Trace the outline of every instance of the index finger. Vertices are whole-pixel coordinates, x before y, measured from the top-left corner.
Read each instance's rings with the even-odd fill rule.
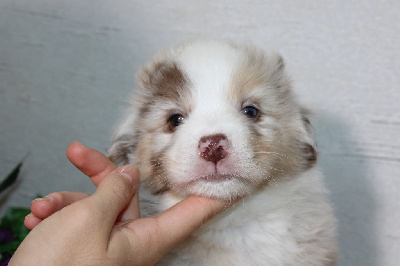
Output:
[[[110,160],[110,159],[100,152],[96,150],[89,148],[78,142],[72,142],[68,147],[66,152],[67,156],[71,163],[86,175],[90,177],[93,183],[98,186],[103,179],[110,173],[118,167]]]

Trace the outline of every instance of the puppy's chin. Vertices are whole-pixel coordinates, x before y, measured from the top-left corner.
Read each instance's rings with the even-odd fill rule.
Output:
[[[177,183],[172,185],[172,192],[184,197],[192,195],[197,195],[229,201],[246,196],[252,193],[256,188],[255,184],[252,184],[247,180],[238,175],[218,174],[211,174],[213,175],[199,177],[188,182]]]

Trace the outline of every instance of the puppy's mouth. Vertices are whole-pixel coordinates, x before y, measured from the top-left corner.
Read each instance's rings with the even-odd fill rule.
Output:
[[[183,187],[187,187],[185,188],[191,187],[202,186],[204,185],[208,187],[208,186],[224,188],[226,189],[230,187],[232,184],[236,184],[240,183],[244,185],[249,185],[249,180],[247,180],[240,175],[238,174],[230,174],[214,173],[212,174],[195,177],[188,181],[180,184],[182,188]]]
[[[234,178],[239,178],[239,176],[237,175],[227,174],[213,173],[213,174],[202,176],[199,177],[192,181],[190,182],[197,182],[201,181],[206,182],[221,182],[230,180]]]
[[[232,200],[241,197],[245,196],[251,193],[254,187],[250,180],[246,180],[242,175],[231,173],[228,174],[216,173],[211,174],[193,177],[189,180],[185,182],[175,184],[175,192],[183,196],[198,195],[225,200]]]

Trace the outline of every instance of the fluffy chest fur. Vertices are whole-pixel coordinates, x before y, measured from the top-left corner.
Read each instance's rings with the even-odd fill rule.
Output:
[[[231,208],[204,226],[167,255],[159,264],[187,265],[328,265],[333,263],[336,250],[334,238],[334,220],[330,207],[325,200],[321,176],[315,166],[317,155],[310,125],[305,112],[297,103],[292,95],[290,82],[285,73],[283,60],[279,55],[273,54],[268,55],[255,48],[221,41],[188,42],[158,55],[138,73],[139,91],[133,97],[132,104],[117,130],[109,157],[117,163],[132,163],[139,166],[142,179],[140,195],[143,215],[153,215],[164,210],[188,195],[201,195],[229,201],[244,197]]]
[[[237,203],[227,211],[206,224],[188,239],[169,253],[160,263],[160,265],[334,265],[336,250],[336,244],[334,236],[335,226],[330,207],[325,201],[323,187],[320,178],[320,174],[315,168],[294,179],[283,184],[261,189]],[[158,205],[158,211],[163,211],[179,200],[171,196],[165,195],[160,198]]]

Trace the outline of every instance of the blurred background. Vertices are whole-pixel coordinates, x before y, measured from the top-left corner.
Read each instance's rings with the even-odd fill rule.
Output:
[[[321,1],[242,1],[236,0],[214,1],[78,0],[60,1],[38,0],[1,0],[0,5],[0,181],[8,174],[28,152],[18,183],[0,197],[0,215],[10,206],[29,206],[32,199],[39,193],[43,195],[55,191],[65,190],[94,192],[91,182],[70,164],[65,155],[65,149],[70,142],[76,140],[104,152],[109,147],[112,129],[126,104],[127,97],[135,88],[134,72],[159,49],[192,38],[227,38],[240,41],[249,41],[268,50],[272,49],[282,54],[287,63],[287,68],[294,81],[294,89],[300,101],[314,111],[312,119],[319,145],[320,163],[339,222],[340,265],[400,265],[400,177],[400,74],[400,1],[357,1],[353,0]]]

